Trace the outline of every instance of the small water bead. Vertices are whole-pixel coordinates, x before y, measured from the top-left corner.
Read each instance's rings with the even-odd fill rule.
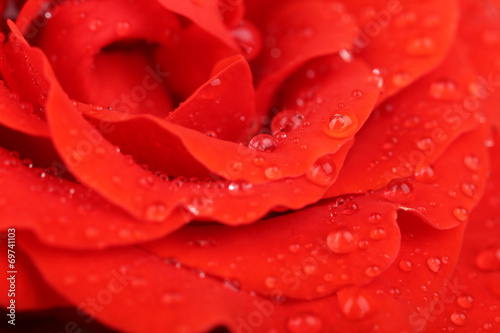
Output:
[[[347,203],[340,212],[344,215],[352,215],[356,214],[359,210],[359,208],[357,204],[355,203]],[[356,230],[356,226],[355,227],[354,225],[353,230]],[[360,227],[358,226],[357,226],[358,228]]]
[[[369,223],[375,224],[380,222],[382,218],[382,216],[378,213],[373,213],[368,219]]]
[[[130,26],[129,22],[123,21],[119,22],[118,22],[115,28],[115,31],[118,36],[126,36],[130,31]]]
[[[353,100],[359,99],[363,97],[363,92],[360,90],[354,90],[351,95]]]
[[[426,263],[428,267],[432,272],[437,273],[441,268],[441,266],[442,264],[440,259],[436,257],[429,257],[426,262]]]
[[[171,291],[166,293],[161,297],[162,304],[163,303],[169,305],[179,303],[183,300],[182,294],[176,291]]]
[[[472,171],[477,171],[479,168],[479,159],[477,156],[473,155],[467,155],[464,159],[464,163],[467,168]]]
[[[453,214],[456,219],[462,222],[466,221],[468,217],[468,212],[465,208],[461,207],[457,207],[453,209]]]
[[[274,151],[277,147],[278,146],[276,140],[273,136],[266,134],[258,134],[250,140],[249,147],[263,152],[270,152]]]
[[[410,74],[407,72],[398,72],[392,76],[392,82],[395,86],[399,87],[403,87],[407,85],[411,82],[412,78]]]
[[[287,133],[298,128],[303,124],[304,118],[301,114],[295,111],[289,110],[284,110],[275,115],[271,123],[271,129],[273,133],[279,132],[283,132]]]
[[[160,202],[161,203],[156,203],[149,205],[146,209],[145,214],[147,219],[152,221],[159,222],[163,221],[164,220],[169,216],[170,212],[166,205],[165,204]]]
[[[217,133],[214,131],[208,131],[204,133],[206,134],[205,135],[212,138],[217,138]]]
[[[337,170],[334,161],[334,155],[326,155],[321,157],[308,169],[306,173],[306,177],[312,182],[318,185],[323,186],[327,186],[331,184],[335,178],[337,174]]]
[[[411,272],[413,268],[412,263],[408,260],[404,259],[399,262],[399,267],[402,271],[407,272]]]
[[[271,166],[265,169],[265,174],[267,178],[272,180],[275,179],[279,178],[281,175],[281,170],[276,166]]]
[[[461,187],[463,194],[469,197],[474,197],[477,192],[477,188],[475,184],[469,183],[463,183]]]
[[[336,231],[329,234],[326,241],[328,248],[333,252],[338,254],[342,254],[351,252],[355,250],[357,246],[357,236],[346,229],[341,229]]]
[[[454,80],[450,79],[442,79],[432,83],[429,88],[429,95],[433,98],[437,100],[453,100],[461,97],[457,88],[457,84]]]
[[[262,157],[255,157],[252,161],[253,164],[257,166],[264,166],[265,164],[265,159]]]
[[[461,307],[465,309],[469,309],[472,307],[473,303],[474,300],[472,296],[468,295],[460,295],[457,299],[457,304]]]
[[[436,179],[434,168],[432,166],[424,164],[420,164],[415,167],[414,175],[415,179],[421,182],[426,183],[433,183]]]
[[[329,117],[325,127],[324,128],[324,132],[328,135],[334,138],[344,138],[350,136],[354,134],[358,128],[358,121],[355,115],[350,112],[340,110],[332,113]]]
[[[103,25],[103,22],[99,19],[94,19],[90,21],[89,26],[88,26],[91,31],[95,32],[101,29]]]
[[[489,249],[481,251],[476,258],[476,265],[480,270],[487,271],[495,271],[500,270],[500,248]]]
[[[418,38],[414,39],[407,44],[406,51],[410,54],[416,56],[428,56],[434,54],[436,47],[434,42],[431,38],[427,37],[420,37],[422,38]]]
[[[356,320],[364,319],[371,311],[371,306],[369,301],[365,295],[355,287],[348,287],[337,291],[339,306],[344,316],[349,319]]]
[[[409,180],[403,178],[399,178],[393,180],[388,183],[384,192],[385,199],[395,202],[402,203],[410,202],[414,195],[413,186]]]
[[[266,278],[264,282],[266,287],[270,289],[272,289],[276,287],[278,281],[276,277],[270,276]]]
[[[377,228],[370,231],[370,238],[374,240],[381,240],[385,238],[386,238],[387,235],[385,230],[381,228]]]
[[[323,277],[326,282],[330,282],[333,281],[334,277],[335,276],[331,273],[328,273],[323,276],[325,277]]]
[[[322,331],[323,327],[323,323],[321,319],[317,316],[313,314],[305,313],[300,313],[302,314],[297,314],[288,318],[286,325],[288,332],[293,333],[318,333]]]
[[[379,266],[373,265],[374,266],[370,266],[365,269],[364,274],[368,277],[375,277],[381,274],[381,270]]]
[[[452,323],[458,326],[464,326],[467,318],[465,314],[461,312],[455,312],[451,314],[450,319]]]

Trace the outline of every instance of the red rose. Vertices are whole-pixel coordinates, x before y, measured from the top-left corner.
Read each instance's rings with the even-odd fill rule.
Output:
[[[500,102],[500,2],[496,0],[276,1],[246,0],[104,0],[66,1],[32,0],[4,2],[0,57],[0,218],[2,237],[4,281],[1,292],[5,323],[32,331],[217,332],[455,332],[500,331],[500,159],[498,106]]]

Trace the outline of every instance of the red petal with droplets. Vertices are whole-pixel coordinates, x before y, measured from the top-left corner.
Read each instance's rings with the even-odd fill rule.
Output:
[[[498,106],[500,103],[500,61],[498,57],[500,53],[500,27],[498,23],[500,16],[500,2],[497,0],[484,0],[480,1],[460,0],[462,11],[467,14],[462,16],[458,31],[459,35],[463,41],[469,57],[474,68],[479,74],[477,80],[471,86],[471,90],[476,98],[481,101],[485,111],[489,118],[489,121],[500,127],[500,112],[498,112]]]
[[[273,297],[278,292],[287,297],[302,299],[312,299],[326,296],[343,287],[354,284],[359,285],[367,284],[382,273],[392,263],[398,252],[400,240],[396,219],[395,205],[367,196],[356,198],[342,198],[257,223],[253,225],[234,228],[222,226],[188,226],[160,241],[143,245],[147,250],[161,257],[174,258],[184,265],[195,268],[234,284],[244,290],[253,291]]]
[[[213,131],[219,139],[237,142],[241,141],[245,142],[249,139],[251,124],[255,122],[255,94],[252,82],[252,75],[248,65],[242,56],[236,56],[219,62],[214,68],[217,72],[189,98],[167,117],[167,121],[204,133]]]
[[[472,212],[465,232],[464,241],[458,262],[450,281],[457,281],[460,288],[448,302],[443,302],[439,314],[433,322],[429,322],[428,328],[438,330],[442,327],[452,327],[457,332],[481,331],[481,330],[494,332],[500,330],[500,317],[498,313],[500,306],[500,291],[498,281],[500,281],[500,196],[498,190],[500,186],[500,145],[496,144],[489,152],[491,157],[491,168],[492,172],[487,184],[485,195],[478,205]],[[496,143],[500,139],[500,135],[495,131],[494,136]]]
[[[8,189],[8,195],[0,195],[0,224],[2,229],[12,227],[31,230],[45,243],[54,245],[58,247],[77,248],[101,248],[115,245],[132,244],[158,238],[184,225],[190,217],[178,211],[174,212],[165,223],[159,225],[143,224],[108,202],[88,189],[79,184],[57,178],[39,169],[30,169],[20,163],[22,162],[3,150],[0,153],[0,181],[3,187]],[[146,179],[143,186],[148,187]]]
[[[364,0],[346,2],[346,6],[355,16],[358,20],[358,25],[351,53],[358,54],[372,66],[379,69],[384,78],[384,98],[391,96],[440,64],[450,48],[455,36],[459,12],[457,0],[434,0],[422,2],[415,2],[410,0],[400,1],[383,1]]]
[[[425,169],[433,164],[451,142],[461,134],[471,130],[478,125],[478,104],[471,104],[472,98],[468,91],[468,86],[475,76],[467,61],[461,54],[461,49],[458,45],[443,64],[439,68],[396,96],[388,100],[375,111],[365,126],[356,137],[357,143],[347,158],[346,167],[342,170],[338,181],[330,190],[328,195],[333,196],[344,193],[355,193],[383,187],[393,179],[412,176],[425,178]],[[454,71],[454,68],[462,68],[460,72]]]
[[[262,4],[257,13],[250,14],[250,19],[256,23],[263,35],[264,47],[259,58],[254,62],[252,66],[256,74],[258,84],[257,93],[257,110],[262,116],[267,113],[274,93],[285,79],[297,69],[308,61],[321,56],[336,54],[340,50],[351,46],[355,35],[354,31],[355,23],[353,19],[346,11],[343,5],[324,0],[315,0],[313,1],[296,1]],[[265,5],[266,11],[261,10]]]

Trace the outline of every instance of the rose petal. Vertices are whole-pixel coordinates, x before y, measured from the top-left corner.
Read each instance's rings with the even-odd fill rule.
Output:
[[[257,224],[235,228],[214,225],[204,226],[188,226],[161,240],[143,245],[146,250],[164,258],[173,258],[183,265],[195,268],[236,285],[241,289],[271,296],[278,290],[284,296],[299,299],[312,299],[326,296],[343,287],[367,284],[391,265],[398,252],[400,239],[396,219],[396,212],[393,204],[367,196],[356,198],[341,198],[288,214],[262,221]]]
[[[125,248],[95,252],[61,252],[42,246],[28,234],[22,234],[22,247],[28,252],[43,276],[54,288],[78,306],[78,311],[87,320],[98,320],[117,330],[158,332],[173,331],[207,331],[212,328],[223,325],[233,331],[258,328],[267,331],[274,329],[280,331],[305,332],[304,328],[311,332],[330,331],[344,331],[356,328],[360,330],[372,330],[376,327],[389,331],[409,329],[409,325],[397,309],[399,304],[386,295],[364,290],[357,291],[343,290],[341,303],[334,296],[314,301],[300,302],[289,300],[283,305],[284,298],[269,300],[251,293],[235,290],[233,285],[177,265],[168,263],[137,248]],[[137,321],[137,316],[142,317],[144,321]]]
[[[59,247],[76,248],[101,248],[117,245],[132,244],[158,238],[180,227],[186,222],[185,215],[178,211],[174,212],[169,218],[167,223],[155,225],[141,223],[121,210],[115,207],[88,189],[79,184],[57,178],[39,169],[31,169],[22,165],[21,161],[2,149],[0,153],[0,183],[8,195],[0,195],[0,225],[3,230],[12,227],[31,230],[45,243],[53,244]]]
[[[254,62],[253,66],[258,84],[257,93],[257,112],[262,115],[266,114],[273,95],[279,86],[290,74],[308,61],[317,57],[336,54],[341,49],[352,45],[354,34],[354,20],[346,11],[343,5],[337,2],[320,0],[302,1],[276,2],[262,4],[257,13],[249,13],[250,19],[256,23],[263,35],[264,47],[259,58]],[[266,12],[261,10],[262,6],[266,6]]]
[[[29,1],[23,8],[16,21],[22,31],[33,44],[42,48],[50,60],[56,74],[70,96],[89,102],[94,92],[91,84],[93,73],[94,57],[105,47],[117,42],[127,40],[145,40],[162,44],[172,43],[173,37],[178,31],[180,27],[175,15],[164,9],[154,1],[144,1],[127,4],[113,0],[105,1],[65,2],[55,5],[50,5],[45,1]],[[35,18],[43,14],[41,21]]]
[[[34,266],[29,257],[17,246],[8,246],[8,244],[16,244],[7,242],[7,230],[11,230],[11,228],[6,228],[4,233],[0,234],[2,248],[10,250],[9,254],[15,255],[15,264],[14,269],[7,268],[7,257],[3,266],[6,278],[2,279],[1,287],[6,291],[0,295],[0,303],[4,309],[11,305],[11,300],[15,301],[14,305],[16,311],[24,311],[43,310],[58,307],[71,306],[71,304],[57,293],[44,282],[38,271]],[[7,279],[14,276],[13,280]],[[15,285],[11,289],[11,283]]]
[[[438,69],[420,80],[403,92],[387,101],[372,115],[365,127],[357,136],[357,143],[348,157],[346,166],[341,172],[341,176],[336,184],[329,191],[329,197],[345,193],[365,192],[370,189],[378,189],[385,186],[390,181],[397,178],[412,176],[423,178],[422,171],[433,164],[451,142],[463,133],[476,127],[478,122],[478,105],[468,93],[467,86],[476,77],[467,62],[460,54],[461,47],[456,46],[445,63]],[[461,67],[460,73],[453,69]],[[360,169],[368,171],[359,173]]]
[[[248,65],[242,56],[236,56],[218,63],[214,68],[217,72],[189,98],[167,117],[167,121],[196,130],[202,133],[213,132],[220,140],[239,141],[248,141],[252,122],[255,122],[254,116],[255,110],[255,94],[252,82],[252,75]]]
[[[459,35],[464,42],[468,55],[475,70],[480,74],[475,82],[471,84],[470,89],[474,96],[481,101],[485,111],[489,117],[489,121],[500,128],[500,114],[497,107],[500,103],[500,61],[497,56],[500,52],[500,28],[498,24],[500,17],[500,3],[495,0],[472,1],[468,0],[462,0],[460,2],[463,12],[467,14],[462,16],[458,31]]]
[[[350,52],[358,54],[372,66],[378,69],[384,78],[384,98],[391,96],[440,64],[447,53],[454,39],[458,20],[458,6],[456,0],[434,0],[423,2],[415,2],[410,0],[400,1],[382,1],[364,0],[346,2],[345,6],[355,15],[359,22],[354,41],[354,45]]]
[[[500,184],[500,145],[495,145],[490,151],[492,172],[487,184],[485,195],[478,205],[472,212],[465,232],[464,241],[457,266],[450,280],[455,281],[460,288],[451,296],[441,302],[439,315],[433,321],[428,324],[429,329],[437,329],[441,327],[453,327],[455,332],[478,331],[484,330],[493,332],[500,329],[500,318],[498,314],[500,291],[497,286],[500,278],[500,250],[498,246],[500,242],[500,197],[498,191]],[[500,141],[500,136],[497,131],[493,138]]]

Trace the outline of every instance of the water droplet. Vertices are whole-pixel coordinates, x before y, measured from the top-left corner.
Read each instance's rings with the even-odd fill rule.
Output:
[[[355,115],[349,112],[341,110],[334,112],[329,116],[328,121],[323,131],[328,135],[335,138],[344,138],[350,136],[354,134],[358,128],[358,121]]]
[[[347,253],[351,252],[355,250],[357,246],[357,238],[354,234],[349,231],[345,229],[341,229],[331,233],[327,237],[327,246],[332,252],[340,254]]]
[[[363,97],[363,92],[360,90],[354,90],[352,93],[352,99],[354,100],[359,99]]]
[[[359,208],[357,204],[355,203],[349,203],[345,205],[341,211],[342,214],[347,215],[351,215],[356,214],[359,210]]]
[[[468,216],[468,212],[465,208],[461,207],[457,207],[453,209],[453,214],[455,217],[457,219],[462,222],[466,221]]]
[[[500,248],[495,248],[497,249],[488,249],[481,252],[480,252],[476,258],[476,266],[480,269],[484,271],[493,271],[500,270]]]
[[[272,166],[267,168],[266,167],[265,173],[266,177],[271,180],[279,178],[281,175],[281,170],[276,166]]]
[[[260,53],[262,49],[263,43],[260,31],[256,26],[247,20],[243,20],[239,25],[231,29],[231,33],[233,37],[239,46],[243,53],[243,54],[248,61],[255,59]]]
[[[336,167],[333,161],[335,155],[326,155],[321,157],[310,167],[306,173],[307,178],[312,182],[318,185],[323,186],[328,186],[332,183],[335,178],[336,174]]]
[[[179,292],[175,291],[171,291],[166,293],[161,297],[161,301],[165,304],[169,305],[174,304],[181,302],[183,298],[181,294]]]
[[[460,295],[457,299],[457,304],[461,307],[465,309],[469,309],[472,307],[473,303],[474,300],[472,296],[468,295]]]
[[[99,19],[94,19],[90,21],[89,25],[89,29],[94,32],[95,32],[101,29],[103,25],[102,21]]]
[[[380,214],[378,213],[373,213],[368,219],[369,223],[375,224],[380,222],[382,218]]]
[[[417,38],[413,40],[408,43],[406,49],[409,54],[416,56],[428,56],[434,54],[436,47],[434,42],[431,38],[427,37],[423,37],[421,38]]]
[[[118,22],[115,28],[115,32],[116,32],[118,36],[124,36],[128,34],[130,30],[130,25],[128,22],[124,21],[120,22]]]
[[[451,322],[458,326],[464,326],[466,321],[466,316],[464,313],[460,312],[455,312],[451,314],[450,318]]]
[[[416,140],[416,142],[415,142],[418,149],[422,150],[423,152],[430,153],[430,152],[435,150],[435,145],[434,141],[430,138],[423,138],[419,140]]]
[[[169,210],[165,204],[161,203],[155,203],[148,206],[145,213],[147,219],[153,221],[160,222],[166,219],[169,215]]]
[[[259,166],[264,166],[265,164],[265,160],[264,158],[259,156],[260,157],[255,157],[252,162],[253,162],[254,165]]]
[[[266,278],[264,282],[266,287],[270,289],[272,289],[276,287],[277,283],[277,278],[272,276],[270,276]]]
[[[393,180],[388,183],[384,192],[385,199],[395,202],[402,203],[410,202],[414,195],[413,187],[409,180],[403,178],[399,178]]]
[[[432,272],[437,273],[441,268],[441,266],[442,264],[440,259],[436,257],[429,257],[426,262],[428,267]]]
[[[370,231],[370,238],[374,240],[381,240],[385,238],[386,236],[386,231],[382,228],[378,228]]]
[[[373,265],[374,266],[370,266],[365,269],[364,274],[368,277],[375,277],[381,274],[381,272],[380,267]]]
[[[300,245],[298,244],[291,244],[289,247],[289,251],[294,254],[299,252],[300,248]]]
[[[395,86],[399,87],[403,87],[409,84],[410,83],[412,78],[408,72],[398,72],[392,76],[392,81]]]
[[[402,271],[407,272],[408,272],[412,271],[413,267],[411,262],[408,260],[404,259],[399,262],[399,267]]]
[[[453,100],[461,97],[460,96],[457,90],[457,85],[455,81],[451,79],[443,79],[436,81],[431,84],[429,90],[429,95],[433,98],[437,100]]]
[[[89,238],[94,238],[98,236],[99,234],[99,233],[98,229],[90,227],[85,230],[85,235]]]
[[[421,182],[426,183],[432,183],[436,180],[434,168],[432,166],[424,164],[420,164],[415,167],[414,175],[415,179]]]
[[[289,132],[296,129],[301,126],[305,118],[301,114],[295,111],[289,110],[285,110],[278,113],[273,119],[271,123],[271,129],[273,133],[282,132],[288,133]]]
[[[266,134],[258,134],[250,140],[249,147],[263,152],[270,152],[274,151],[277,147],[277,143],[275,138],[273,136]]]
[[[235,181],[230,181],[227,186],[228,191],[229,190],[230,195],[241,197],[242,196],[246,196],[252,193],[253,185],[250,183],[244,180],[233,180]]]
[[[461,187],[462,191],[466,196],[470,197],[474,197],[477,192],[477,188],[475,184],[469,183],[463,183]]]
[[[334,277],[335,276],[331,273],[326,273],[323,278],[324,278],[325,281],[329,282],[333,281]]]
[[[323,327],[323,323],[321,319],[317,316],[312,314],[305,313],[301,313],[290,317],[287,321],[286,325],[287,329],[290,333],[316,333],[321,332]]]
[[[477,171],[479,168],[479,159],[477,156],[471,155],[467,155],[464,159],[465,166],[470,170],[473,171]]]
[[[371,309],[370,303],[367,298],[363,293],[363,292],[355,287],[348,287],[338,291],[337,295],[338,297],[339,306],[344,316],[349,319],[358,320],[363,319],[370,313]]]
[[[149,188],[153,186],[155,181],[154,177],[151,175],[147,175],[142,177],[139,179],[139,184],[144,187]]]

